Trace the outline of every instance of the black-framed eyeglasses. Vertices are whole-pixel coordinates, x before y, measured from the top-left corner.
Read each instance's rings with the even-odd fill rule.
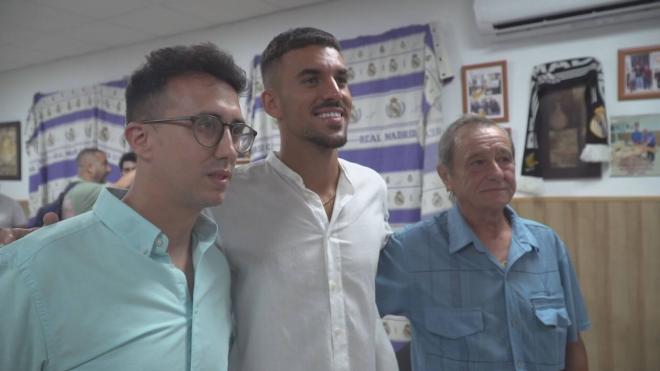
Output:
[[[211,114],[200,114],[195,116],[183,116],[164,119],[144,120],[139,122],[146,124],[170,124],[191,127],[195,140],[202,146],[208,148],[215,148],[222,139],[225,132],[225,128],[228,128],[231,135],[234,148],[237,152],[242,154],[249,151],[258,132],[245,123],[226,123],[218,116]],[[192,125],[190,126],[180,121],[189,121]]]

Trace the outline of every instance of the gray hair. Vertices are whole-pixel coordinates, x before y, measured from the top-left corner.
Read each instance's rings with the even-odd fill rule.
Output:
[[[509,139],[511,146],[512,155],[515,157],[515,151],[510,132],[496,125],[495,122],[485,117],[473,114],[465,114],[450,124],[448,128],[443,132],[438,146],[439,158],[439,163],[445,167],[451,173],[453,170],[452,165],[453,161],[454,149],[456,145],[456,139],[461,128],[469,126],[473,128],[480,127],[497,127],[503,131]],[[453,192],[449,191],[449,198],[452,203],[457,202]]]
[[[515,157],[513,142],[510,133],[506,130],[498,126],[491,120],[485,117],[473,114],[465,114],[449,125],[449,127],[442,133],[438,147],[439,159],[439,163],[445,166],[447,169],[452,170],[452,164],[455,144],[458,132],[461,128],[469,126],[476,127],[498,127],[503,131],[510,140],[512,153]]]

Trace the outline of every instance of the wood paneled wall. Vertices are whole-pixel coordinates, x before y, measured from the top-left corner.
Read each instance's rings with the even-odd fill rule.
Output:
[[[551,226],[567,245],[578,275],[592,325],[591,329],[583,334],[589,356],[590,370],[632,371],[637,370],[660,371],[660,197],[639,198],[518,198],[511,203],[519,215]]]

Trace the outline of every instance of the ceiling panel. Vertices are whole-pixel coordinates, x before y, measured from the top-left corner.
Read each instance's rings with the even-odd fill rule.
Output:
[[[53,8],[62,9],[72,12],[72,13],[95,19],[104,19],[116,16],[154,4],[156,0],[108,0],[104,1],[88,0],[34,0],[34,2],[45,6],[49,6]]]
[[[337,0],[0,0],[0,73],[110,48],[142,42],[161,37],[198,30],[268,14],[290,8]]]
[[[114,24],[128,27],[148,33],[160,36],[171,35],[194,30],[211,26],[214,23],[186,13],[179,12],[160,6],[150,6],[115,17],[108,20]]]
[[[4,27],[12,27],[20,29],[30,29],[45,32],[50,32],[62,30],[86,23],[86,19],[62,10],[55,9],[25,1],[9,1],[7,2],[0,2],[0,24]]]
[[[261,0],[225,0],[221,1],[213,0],[190,0],[186,1],[176,0],[164,0],[162,5],[180,12],[194,15],[216,24],[241,20],[260,15],[268,14],[280,10],[280,8],[267,3]]]
[[[94,22],[61,32],[62,36],[77,40],[98,43],[107,46],[113,47],[123,45],[127,45],[152,39],[157,35],[137,30],[129,27],[116,25],[109,21],[102,21],[98,22]]]

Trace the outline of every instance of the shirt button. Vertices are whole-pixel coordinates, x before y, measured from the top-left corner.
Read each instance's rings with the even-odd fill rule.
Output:
[[[336,328],[335,327],[334,332],[336,336],[340,336],[342,334],[342,330],[340,328]]]
[[[514,318],[511,322],[511,327],[517,327],[518,324],[516,320]]]
[[[335,281],[330,280],[329,283],[329,287],[331,291],[335,291],[336,287],[335,283],[333,282]]]

